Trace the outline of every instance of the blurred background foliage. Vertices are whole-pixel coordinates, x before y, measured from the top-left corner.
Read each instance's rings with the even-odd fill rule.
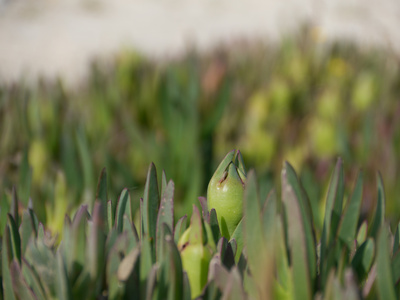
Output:
[[[338,156],[345,160],[347,182],[354,182],[358,169],[363,168],[365,175],[366,186],[361,218],[368,218],[375,205],[376,193],[376,171],[382,172],[388,199],[386,212],[394,223],[400,218],[399,183],[400,153],[400,66],[398,57],[383,50],[357,48],[349,43],[325,44],[316,39],[311,31],[287,40],[279,46],[251,43],[221,47],[207,54],[200,55],[190,50],[183,58],[159,62],[144,58],[132,51],[122,51],[112,63],[94,62],[89,80],[74,90],[63,87],[62,81],[40,81],[33,86],[21,82],[0,88],[0,197],[10,201],[12,186],[16,185],[21,204],[28,205],[29,197],[39,217],[54,231],[62,227],[65,212],[70,212],[83,202],[90,204],[94,202],[97,179],[103,167],[107,167],[109,198],[116,198],[124,187],[128,187],[138,207],[148,166],[152,160],[159,170],[164,169],[168,178],[174,179],[176,190],[177,217],[190,210],[192,203],[197,203],[197,197],[205,195],[208,182],[218,163],[230,149],[240,149],[248,168],[255,168],[262,183],[262,193],[264,198],[272,186],[279,188],[280,171],[284,160],[291,162],[298,172],[311,199],[317,229],[322,227],[321,214],[330,173]]]

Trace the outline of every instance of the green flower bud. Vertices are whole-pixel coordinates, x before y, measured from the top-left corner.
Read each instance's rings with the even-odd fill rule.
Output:
[[[183,268],[187,273],[190,284],[191,291],[191,295],[192,299],[200,295],[203,289],[207,282],[209,263],[211,259],[212,255],[209,249],[203,245],[196,244],[194,245],[189,244],[181,251],[181,256]]]
[[[183,268],[187,272],[191,290],[191,297],[194,298],[200,295],[207,282],[209,265],[214,250],[215,252],[215,243],[210,237],[212,236],[211,229],[207,223],[203,223],[199,211],[196,206],[193,206],[193,213],[191,219],[191,223],[188,229],[183,233],[178,242],[177,247],[180,250]]]
[[[242,157],[240,151],[234,151],[229,152],[220,164],[212,177],[208,186],[207,196],[208,206],[209,209],[215,208],[222,236],[229,240],[241,219],[243,215],[243,197],[246,178],[246,174]]]

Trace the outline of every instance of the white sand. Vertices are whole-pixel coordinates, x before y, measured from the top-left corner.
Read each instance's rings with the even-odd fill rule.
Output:
[[[275,42],[279,40],[283,35],[298,29],[305,21],[316,27],[327,40],[336,39],[349,39],[364,45],[383,46],[400,54],[400,0],[338,0],[334,1],[304,0],[178,0],[0,0],[0,82],[8,82],[23,78],[29,81],[40,76],[51,78],[59,75],[71,85],[84,79],[88,69],[88,63],[95,57],[107,58],[124,47],[133,48],[151,57],[164,58],[178,55],[187,49],[188,45],[197,47],[203,51],[220,43],[242,38],[251,39],[255,38]]]

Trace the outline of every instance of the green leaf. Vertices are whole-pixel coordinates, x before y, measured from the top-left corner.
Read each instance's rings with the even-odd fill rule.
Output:
[[[86,227],[88,214],[86,205],[82,205],[76,214],[70,228],[69,228],[68,224],[64,226],[66,239],[63,240],[67,243],[63,244],[63,256],[65,268],[67,271],[68,276],[73,283],[76,280],[86,263]]]
[[[18,230],[17,224],[15,222],[13,217],[9,214],[8,215],[8,225],[10,229],[10,233],[12,250],[12,257],[18,260],[19,263],[21,263],[21,243],[20,236]]]
[[[357,250],[352,260],[351,264],[357,276],[360,281],[364,280],[368,274],[373,262],[375,251],[374,243],[373,239],[369,238],[364,242],[363,242],[359,248]]]
[[[396,296],[393,284],[393,277],[391,267],[389,248],[388,239],[388,230],[384,227],[382,227],[378,234],[377,241],[377,258],[376,256],[377,272],[376,281],[378,292],[379,299],[384,300],[395,300]]]
[[[357,245],[361,245],[366,240],[367,236],[367,230],[368,225],[366,219],[361,225],[358,231],[356,239],[357,241]]]
[[[161,188],[161,195],[164,195],[165,191],[167,187],[168,182],[166,176],[165,170],[162,171]]]
[[[158,245],[161,245],[161,239],[165,238],[161,233],[163,224],[166,224],[169,228],[171,232],[173,231],[174,219],[174,205],[173,201],[174,193],[174,184],[171,180],[165,189],[165,191],[161,198],[160,207],[158,212],[157,223],[156,238],[157,236],[157,261],[158,259],[160,249]]]
[[[187,227],[186,220],[187,222],[187,215],[184,215],[184,216],[180,218],[175,226],[174,233],[174,240],[176,244],[177,244],[181,236],[186,229]]]
[[[277,222],[275,226],[276,230],[276,262],[277,278],[277,282],[275,286],[275,293],[281,290],[284,295],[288,295],[286,299],[294,299],[293,290],[293,284],[291,276],[291,270],[289,264],[285,242],[285,237],[283,221],[280,215],[275,218]]]
[[[1,252],[2,256],[2,286],[4,294],[4,300],[16,300],[13,290],[12,282],[9,267],[13,259],[12,248],[11,235],[9,226],[6,226],[5,231],[3,235]]]
[[[377,176],[377,184],[378,192],[377,205],[375,210],[375,214],[373,222],[371,226],[370,235],[371,236],[375,238],[380,230],[384,223],[385,207],[386,203],[384,189],[382,177],[380,173],[378,173]]]
[[[352,196],[347,204],[345,211],[339,226],[339,238],[347,245],[350,250],[353,244],[356,237],[357,226],[359,217],[361,204],[362,200],[363,184],[363,174],[360,172],[357,179],[353,192]]]
[[[164,297],[165,300],[165,293],[161,294],[160,290],[157,285],[157,273],[158,269],[157,265],[153,265],[147,279],[147,282],[145,295],[141,295],[142,297],[140,298],[148,300],[155,299],[156,299],[155,296]]]
[[[123,230],[123,217],[126,212],[127,205],[130,201],[130,197],[128,189],[125,188],[121,193],[118,202],[116,209],[115,226],[118,232],[121,233]]]
[[[220,290],[216,285],[215,281],[209,281],[204,290],[202,297],[203,300],[218,300],[222,298],[222,294]]]
[[[400,280],[400,251],[397,251],[394,255],[391,261],[391,265],[393,277],[393,281],[396,286]]]
[[[183,272],[183,300],[190,300],[191,298],[191,290],[188,276],[186,272]]]
[[[15,258],[11,263],[9,271],[12,279],[12,284],[17,298],[26,300],[32,299],[32,300],[36,299],[35,295],[34,294],[24,279],[21,272],[20,264]]]
[[[171,235],[166,235],[167,253],[167,257],[169,260],[169,264],[170,268],[168,273],[170,282],[168,294],[168,299],[171,300],[178,299],[182,299],[184,291],[183,289],[184,283],[184,279],[183,274],[181,257],[176,245],[172,239]]]
[[[400,222],[396,227],[396,231],[394,236],[393,247],[392,251],[393,255],[396,254],[400,246]]]
[[[209,218],[209,213],[208,209],[207,200],[205,197],[198,197],[198,199],[200,203],[202,209],[202,213],[203,219],[204,221],[209,223],[210,222]]]
[[[140,262],[140,289],[144,291],[146,288],[148,276],[152,268],[152,255],[150,241],[146,238],[142,238],[141,241]]]
[[[88,143],[87,138],[82,128],[81,128],[77,130],[76,135],[76,139],[78,151],[79,155],[80,163],[82,167],[84,183],[84,187],[87,189],[92,190],[94,186],[93,170],[92,159],[91,151],[90,151]]]
[[[124,232],[126,232],[127,233],[128,245],[127,251],[129,252],[130,251],[138,245],[139,240],[137,231],[135,226],[133,222],[132,224],[131,222],[127,216],[128,215],[124,215]]]
[[[11,205],[11,209],[10,213],[13,218],[15,223],[18,228],[20,224],[18,208],[19,206],[19,202],[16,188],[13,185],[12,194]]]
[[[310,277],[311,288],[315,285],[316,277],[317,266],[316,261],[316,246],[314,230],[313,229],[312,216],[310,204],[308,199],[304,192],[296,174],[292,166],[287,162],[285,162],[284,169],[282,176],[282,185],[285,181],[285,186],[290,185],[294,194],[295,198],[290,200],[296,201],[297,205],[300,210],[300,218],[302,225],[302,234],[304,234],[306,249],[306,260],[308,264],[308,270]],[[299,220],[293,220],[296,222]]]
[[[218,221],[216,212],[214,208],[212,209],[211,209],[209,217],[209,222],[212,232],[214,240],[214,243],[217,244],[221,236],[221,234]]]
[[[304,229],[305,219],[304,221],[301,206],[301,200],[297,198],[297,197],[292,184],[289,180],[290,170],[287,164],[282,173],[282,199],[286,209],[288,222],[289,249],[291,260],[293,281],[294,297],[296,299],[311,299],[311,275],[309,269],[310,264],[308,263],[309,258],[307,246],[307,239],[306,234],[312,234]]]
[[[275,226],[276,220],[275,220],[277,209],[277,205],[276,194],[274,189],[272,189],[268,195],[263,207],[262,210],[261,214],[263,230],[266,242],[267,241],[272,241],[274,238]]]
[[[128,280],[132,273],[134,269],[136,263],[138,263],[140,255],[140,248],[135,248],[128,254],[124,257],[119,265],[117,270],[117,274],[118,280],[125,282]]]
[[[31,215],[27,209],[23,213],[22,217],[22,221],[20,229],[21,245],[21,249],[22,255],[24,255],[27,245],[31,237],[36,237],[33,221],[31,218]]]
[[[7,223],[7,214],[9,213],[10,207],[9,203],[5,194],[4,195],[3,193],[2,198],[0,201],[0,231],[1,235],[3,234]]]
[[[108,284],[108,299],[113,300],[117,299],[121,299],[121,298],[125,284],[119,281],[117,275],[117,271],[120,265],[121,256],[118,248],[114,246],[108,253],[108,258],[106,262],[106,281]]]
[[[56,276],[55,274],[56,264],[56,260],[54,254],[44,243],[44,239],[38,239],[35,241],[31,240],[28,245],[25,255],[26,261],[31,264],[33,268],[37,274],[39,278],[46,295],[50,295],[55,296],[55,280]]]
[[[21,202],[26,206],[28,203],[29,198],[30,194],[31,185],[32,177],[32,172],[28,159],[28,149],[25,149],[23,153],[22,159],[19,170],[19,176],[18,193],[20,197]],[[18,221],[17,224],[19,225]]]
[[[56,291],[58,299],[63,300],[65,300],[72,299],[71,288],[69,284],[67,272],[66,267],[64,263],[63,258],[60,252],[58,251],[56,255],[56,274],[55,272],[56,278],[55,277],[56,283]]]
[[[243,229],[243,217],[242,219],[237,226],[234,232],[233,233],[230,241],[236,240],[237,247],[235,257],[235,261],[237,264],[239,260],[244,246]]]
[[[149,243],[151,256],[151,261],[155,263],[156,257],[155,240],[156,236],[157,214],[160,200],[159,199],[159,195],[157,179],[156,168],[152,162],[148,170],[144,193],[141,215],[142,221],[141,220],[142,227],[141,236],[142,240],[147,237]]]
[[[221,291],[223,291],[228,282],[229,274],[229,272],[221,263],[220,257],[214,256],[210,262],[210,266],[209,277],[217,286]]]
[[[224,299],[241,300],[246,298],[246,296],[241,283],[241,277],[237,267],[233,267],[229,275],[227,284],[224,288],[222,298]]]
[[[270,269],[272,265],[273,253],[267,249],[261,216],[261,209],[256,177],[255,173],[252,169],[248,174],[246,187],[244,193],[244,208],[243,231],[245,250],[250,271],[254,277],[259,293],[258,298],[264,298],[269,297],[269,286],[265,283],[271,283],[270,279],[271,273]]]
[[[219,251],[220,258],[222,265],[226,267],[229,271],[235,264],[234,255],[233,250],[231,246],[226,239],[227,238],[221,237],[218,243],[217,248],[218,253]]]
[[[50,295],[46,294],[42,286],[38,276],[36,273],[25,259],[23,259],[22,262],[22,272],[27,283],[32,289],[35,295],[38,300],[45,300],[50,298]]]
[[[85,266],[89,272],[95,293],[93,294],[97,294],[100,292],[102,281],[102,275],[104,271],[106,259],[105,248],[104,222],[105,218],[104,213],[105,207],[102,202],[96,200],[94,204],[91,225],[89,228],[89,233],[87,237],[86,260]]]
[[[106,223],[108,226],[108,231],[109,233],[112,229],[115,222],[115,212],[113,208],[113,202],[114,201],[110,200],[108,202],[107,200],[106,213],[107,217],[106,219]]]
[[[100,176],[98,180],[96,195],[96,200],[99,200],[103,207],[102,212],[105,215],[101,218],[106,222],[107,222],[106,214],[106,210],[108,198],[107,189],[107,173],[106,168],[103,168],[100,174]],[[108,224],[105,224],[104,229],[108,228]]]
[[[56,260],[54,254],[44,243],[44,239],[38,239],[35,241],[31,240],[28,245],[26,250],[25,257],[27,262],[30,263],[40,279],[41,283],[46,295],[50,295],[55,296],[56,292],[55,281],[56,276],[55,272],[56,268]]]
[[[205,244],[206,238],[206,234],[205,236],[202,221],[199,210],[198,210],[197,206],[193,204],[193,211],[190,224],[189,243],[189,244],[194,245],[198,244],[202,245]]]
[[[343,194],[344,186],[343,164],[341,157],[337,161],[336,166],[330,180],[329,188],[327,193],[325,209],[325,213],[324,222],[321,238],[320,271],[321,269],[323,285],[327,278],[330,268],[327,264],[328,260],[326,259],[330,246],[334,241],[336,234],[337,227],[342,211]]]

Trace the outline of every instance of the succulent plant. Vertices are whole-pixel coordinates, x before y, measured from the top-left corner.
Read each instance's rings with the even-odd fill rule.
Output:
[[[186,215],[174,223],[174,183],[163,174],[159,186],[155,166],[150,164],[139,212],[140,231],[135,230],[133,199],[125,188],[117,199],[108,200],[106,173],[105,168],[101,173],[92,209],[86,204],[79,207],[72,217],[65,215],[61,241],[57,240],[35,214],[31,204],[26,209],[19,200],[15,188],[10,203],[6,200],[0,202],[1,247],[1,299],[166,299],[171,300],[212,299],[397,299],[400,295],[400,223],[393,234],[388,229],[385,220],[385,197],[381,176],[377,177],[377,205],[371,220],[359,222],[363,188],[363,175],[360,173],[344,208],[345,184],[342,160],[339,159],[333,172],[327,193],[323,229],[319,241],[315,234],[314,219],[309,200],[293,167],[288,162],[283,165],[281,200],[273,190],[265,199],[261,199],[256,174],[252,169],[248,174],[241,201],[243,217],[237,225],[229,240],[223,236],[215,208],[209,207],[205,198],[200,198],[201,212],[194,205],[190,226],[186,229]],[[221,165],[238,166],[237,174],[243,172],[240,152],[230,152]]]
[[[222,236],[229,240],[234,231],[241,220],[243,216],[243,198],[246,180],[246,173],[242,156],[239,150],[237,151],[233,150],[228,153],[219,165],[209,183],[207,193],[208,207],[216,211]]]

